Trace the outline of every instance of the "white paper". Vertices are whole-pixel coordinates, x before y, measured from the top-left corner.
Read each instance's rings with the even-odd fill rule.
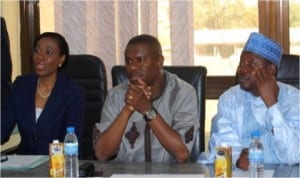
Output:
[[[9,170],[18,169],[29,169],[34,168],[45,162],[49,159],[49,157],[44,155],[6,155],[8,156],[8,160],[4,162],[1,163],[1,170],[5,170],[11,169]]]
[[[113,178],[132,178],[137,177],[144,178],[142,177],[149,178],[163,178],[161,177],[166,178],[191,178],[195,177],[199,178],[203,178],[205,177],[204,174],[114,174],[110,177]]]
[[[236,168],[233,172],[233,177],[249,177],[249,171],[244,171],[240,169]],[[274,171],[275,170],[264,170],[264,177],[273,177]]]

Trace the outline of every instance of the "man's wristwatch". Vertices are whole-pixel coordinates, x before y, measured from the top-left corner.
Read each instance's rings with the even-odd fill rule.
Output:
[[[144,118],[146,121],[150,121],[154,119],[155,117],[156,119],[157,114],[157,110],[153,107],[145,113]]]

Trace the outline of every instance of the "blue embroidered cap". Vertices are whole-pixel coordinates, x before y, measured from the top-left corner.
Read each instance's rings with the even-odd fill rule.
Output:
[[[273,63],[278,67],[279,67],[280,62],[282,54],[282,48],[278,43],[267,37],[261,34],[256,32],[252,32],[249,37],[248,40],[245,45],[243,51],[247,51],[252,52],[262,57],[263,57]]]

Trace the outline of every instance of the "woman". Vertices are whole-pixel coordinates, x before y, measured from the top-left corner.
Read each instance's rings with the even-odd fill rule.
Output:
[[[1,144],[7,141],[16,123],[20,132],[21,140],[17,153],[20,154],[48,154],[49,143],[58,138],[60,142],[63,142],[67,126],[74,126],[76,134],[79,140],[82,134],[84,121],[84,110],[85,98],[82,89],[69,78],[59,71],[67,63],[69,56],[69,50],[68,45],[64,37],[57,33],[50,32],[46,32],[37,37],[34,43],[33,62],[35,70],[35,74],[26,75],[17,77],[12,86],[12,93],[9,99],[8,106],[2,110],[1,129]]]

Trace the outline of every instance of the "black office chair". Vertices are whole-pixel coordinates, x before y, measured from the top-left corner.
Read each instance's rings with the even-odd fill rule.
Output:
[[[164,69],[170,72],[175,74],[182,79],[187,82],[191,84],[195,88],[197,95],[198,106],[200,109],[200,119],[199,117],[200,127],[198,134],[199,133],[195,141],[194,147],[193,147],[190,159],[192,161],[196,161],[198,157],[199,154],[205,150],[205,85],[206,75],[207,71],[205,67],[201,66],[164,66]],[[126,71],[125,66],[114,66],[111,71],[112,77],[113,86],[115,86],[127,80],[128,80],[126,73]]]
[[[299,64],[300,56],[298,55],[283,54],[281,60],[279,68],[277,72],[277,80],[291,85],[299,89]]]
[[[101,59],[95,56],[89,55],[71,55],[67,65],[61,70],[68,75],[73,79],[75,83],[79,84],[85,90],[86,94],[86,98],[85,123],[83,137],[80,144],[80,159],[90,160],[95,159],[95,155],[93,150],[92,137],[92,131],[95,123],[100,121],[101,114],[101,110],[107,93],[107,81],[106,70],[104,64]]]

